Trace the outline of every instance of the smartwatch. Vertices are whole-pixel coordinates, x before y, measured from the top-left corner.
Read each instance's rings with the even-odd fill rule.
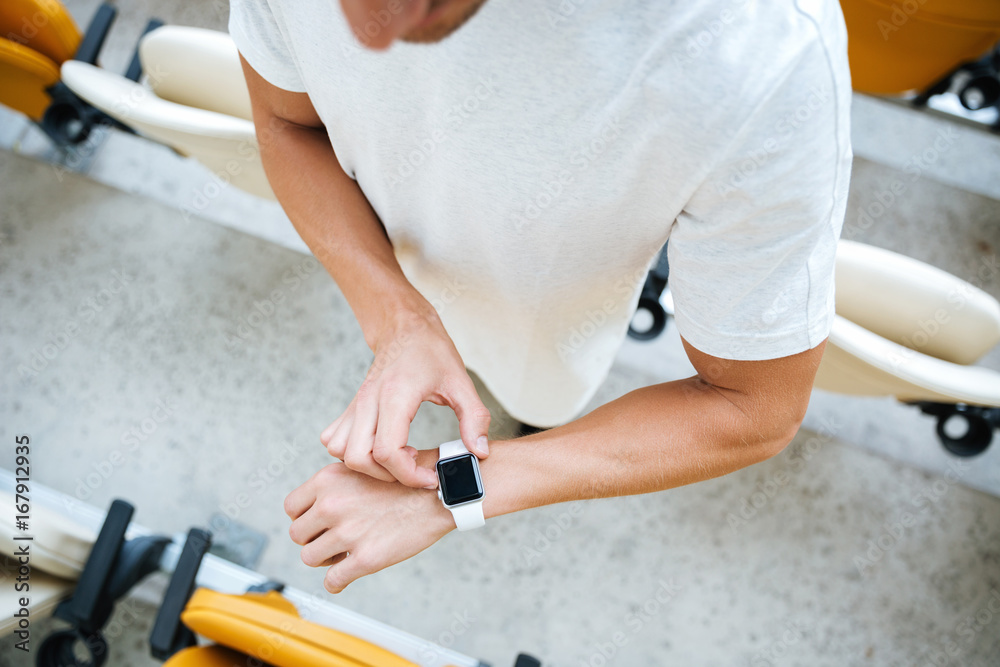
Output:
[[[485,520],[482,506],[484,491],[477,457],[468,451],[460,438],[440,445],[439,452],[439,460],[436,466],[439,481],[438,495],[445,507],[452,513],[458,530],[463,531],[485,526]]]

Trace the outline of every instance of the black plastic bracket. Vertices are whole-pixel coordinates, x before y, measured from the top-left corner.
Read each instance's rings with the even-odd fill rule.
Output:
[[[147,24],[140,37],[127,70],[124,76],[131,81],[138,82],[142,74],[142,66],[139,51],[139,44],[143,37],[154,30],[164,25],[163,21],[153,18]]]
[[[195,637],[192,631],[181,623],[180,615],[194,590],[196,577],[202,561],[211,544],[211,532],[193,527],[189,532],[156,619],[150,638],[151,654],[155,659],[166,660],[177,652],[195,644]]]
[[[170,540],[165,537],[145,536],[125,541],[125,534],[135,508],[124,500],[114,500],[90,553],[72,596],[57,606],[54,615],[70,624],[70,629],[51,634],[41,643],[36,664],[40,667],[100,667],[107,659],[107,645],[101,633],[111,614],[115,601],[125,594],[140,580],[158,568],[160,556]]]
[[[130,504],[122,500],[114,500],[109,510],[97,539],[92,548],[72,597],[58,606],[54,615],[85,631],[96,631],[102,627],[110,614],[113,602],[108,593],[108,587],[118,555],[124,543],[124,536],[134,510]]]
[[[117,15],[117,9],[109,3],[104,3],[98,9],[88,26],[73,59],[96,65],[98,56],[113,23]]]
[[[273,580],[268,580],[266,581],[248,588],[246,592],[259,593],[266,593],[274,591],[280,593],[284,590],[286,584]]]

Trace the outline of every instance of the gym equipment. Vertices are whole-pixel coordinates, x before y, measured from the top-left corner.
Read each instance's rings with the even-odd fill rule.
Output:
[[[145,86],[82,61],[66,61],[61,70],[63,83],[94,107],[140,134],[170,147],[180,154],[197,160],[224,181],[260,197],[274,199],[259,157],[259,150],[251,114],[249,94],[243,76],[237,49],[227,34],[198,28],[163,26],[150,31],[139,41],[138,54]]]
[[[23,113],[36,121],[41,121],[45,110],[52,101],[48,90],[59,81],[59,66],[77,52],[83,35],[60,3],[40,0],[6,0],[0,6],[0,43],[0,102]]]
[[[888,0],[840,0],[849,36],[848,48],[853,88],[857,91],[878,95],[903,96],[917,94],[909,100],[914,107],[924,108],[932,96],[954,91],[965,108],[974,111],[1000,105],[1000,4],[992,0],[910,0],[903,2]],[[1000,119],[991,128],[1000,132]]]
[[[814,386],[837,393],[865,396],[892,396],[938,418],[936,430],[942,445],[955,456],[973,456],[986,450],[1000,424],[1000,373],[973,364],[1000,341],[1000,303],[981,289],[946,272],[906,256],[864,244],[841,239],[836,256],[836,315]],[[659,308],[664,320],[674,312],[662,261],[649,274],[640,307],[652,311]],[[629,334],[638,340],[649,340],[659,335],[633,334],[631,327]]]
[[[126,501],[114,500],[107,514],[37,483],[32,483],[30,531],[17,530],[12,517],[0,525],[0,553],[14,555],[14,537],[32,534],[30,618],[39,619],[53,612],[71,627],[45,638],[38,650],[37,667],[99,667],[107,661],[108,645],[101,633],[118,600],[147,575],[160,571],[172,575],[149,637],[151,654],[169,667],[227,667],[250,664],[266,664],[281,667],[489,667],[484,663],[337,606],[324,598],[293,589],[208,553],[212,535],[195,527],[182,537],[159,536],[130,521],[134,510]],[[8,586],[1,599],[6,617],[0,635],[16,630],[17,600]],[[0,468],[0,500],[14,504],[15,477],[12,472]],[[517,667],[538,667],[538,660],[523,654],[518,657]],[[42,568],[50,568],[62,574],[50,592],[51,572],[43,575]],[[196,646],[196,634],[215,644]]]
[[[881,95],[894,95],[925,90],[955,68],[958,63],[977,60],[1000,40],[1000,4],[989,0],[915,0],[911,2],[894,2],[890,0],[840,0],[849,36],[848,49],[854,90]]]
[[[0,7],[0,28],[7,37],[0,39],[0,102],[25,114],[45,132],[56,146],[67,149],[87,140],[95,128],[101,126],[112,127],[128,132],[132,130],[82,100],[60,81],[59,66],[71,61],[94,65],[116,15],[116,10],[109,4],[102,5],[95,14],[85,33],[81,35],[69,15],[57,0],[9,0]],[[125,76],[137,79],[139,74],[138,58],[134,58]],[[159,21],[151,21],[147,30],[159,25]]]
[[[837,314],[815,384],[819,388],[842,393],[873,396],[893,396],[938,418],[937,432],[944,447],[957,456],[971,456],[985,451],[1000,420],[1000,373],[972,365],[1000,341],[1000,303],[980,289],[941,270],[902,255],[855,242],[841,241],[837,251],[836,304]],[[965,429],[958,434],[949,434],[947,424],[965,421]]]
[[[249,98],[235,46],[226,34],[196,28],[170,27],[159,30],[161,21],[150,20],[126,74],[118,75],[97,66],[99,53],[118,11],[110,4],[101,5],[83,36],[58,0],[7,0],[0,8],[0,26],[4,34],[16,36],[20,41],[0,37],[0,102],[30,117],[58,147],[69,149],[86,141],[97,127],[109,127],[146,136],[204,164],[218,178],[263,198],[274,198],[260,162]]]

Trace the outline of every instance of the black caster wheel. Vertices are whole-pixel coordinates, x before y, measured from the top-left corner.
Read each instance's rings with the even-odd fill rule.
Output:
[[[979,414],[957,411],[949,415],[939,417],[936,428],[937,435],[946,450],[959,457],[969,457],[979,455],[987,449],[991,442],[993,434],[993,426]],[[966,422],[963,434],[956,438],[948,433],[949,425],[962,421]]]
[[[649,298],[643,296],[637,306],[636,313],[629,325],[628,335],[636,340],[645,341],[656,339],[664,330],[667,323],[667,314],[657,299]],[[637,316],[643,318],[639,311],[646,311],[650,320],[649,326],[644,328],[635,328]]]
[[[541,662],[532,656],[522,653],[517,656],[514,667],[541,667]]]
[[[36,663],[37,667],[100,667],[105,664],[108,656],[108,645],[99,631],[91,634],[77,629],[56,632],[47,637],[40,646]]]
[[[936,433],[944,448],[953,455],[961,457],[971,457],[983,453],[991,443],[994,429],[1000,427],[1000,408],[930,402],[917,402],[913,404],[926,414],[937,418]]]

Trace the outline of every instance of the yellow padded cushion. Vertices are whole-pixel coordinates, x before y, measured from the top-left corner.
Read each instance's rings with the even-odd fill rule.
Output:
[[[1000,38],[1000,3],[995,0],[913,0],[906,2],[891,0],[841,0],[848,36],[848,46],[852,83],[855,90],[876,94],[899,94],[909,91],[926,89],[963,61],[978,59]]]
[[[59,69],[52,60],[32,49],[4,38],[0,38],[0,103],[23,113],[36,121],[40,120],[51,99],[46,89],[55,84],[59,79]]]
[[[191,647],[178,652],[164,663],[164,667],[247,667],[249,659],[246,655],[218,645],[198,647]]]
[[[58,65],[74,56],[81,40],[81,34],[71,17],[61,3],[56,0],[1,0],[0,5],[0,35],[31,48],[47,57]]]
[[[277,667],[417,667],[413,663],[389,651],[358,638],[302,619],[293,604],[276,592],[229,595],[202,588],[195,591],[181,615],[184,624],[199,635],[252,656]]]

